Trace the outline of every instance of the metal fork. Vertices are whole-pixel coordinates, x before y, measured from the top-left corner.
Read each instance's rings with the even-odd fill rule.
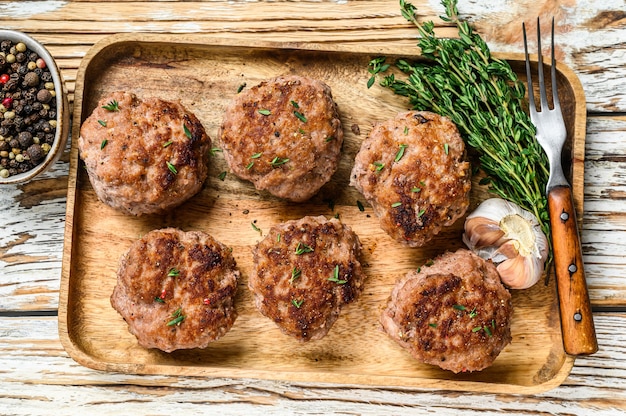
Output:
[[[598,348],[590,303],[583,266],[581,247],[571,188],[563,172],[561,161],[562,150],[567,134],[557,90],[556,64],[554,50],[554,17],[552,21],[551,44],[551,78],[553,109],[549,108],[544,75],[541,42],[540,23],[538,17],[537,22],[538,65],[538,78],[540,97],[540,109],[538,109],[534,97],[532,76],[526,36],[526,26],[522,24],[528,88],[529,109],[531,118],[536,127],[536,138],[547,154],[550,165],[550,174],[546,190],[551,227],[555,269],[556,273],[564,348],[567,353],[573,355],[591,354],[596,352]]]

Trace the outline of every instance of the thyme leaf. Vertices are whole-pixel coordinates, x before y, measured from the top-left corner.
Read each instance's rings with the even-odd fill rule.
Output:
[[[295,254],[297,255],[301,255],[305,253],[309,253],[314,251],[314,249],[306,244],[299,242],[295,250]]]
[[[179,308],[171,314],[171,318],[174,318],[168,322],[166,326],[170,326],[179,325],[186,317],[183,313],[182,308]]]
[[[186,124],[183,124],[183,129],[184,133],[187,138],[192,139],[192,135],[190,130],[189,129]]]
[[[339,265],[336,265],[333,271],[333,275],[329,278],[328,279],[329,281],[342,285],[348,282],[346,281],[348,280],[339,279]]]
[[[102,106],[102,108],[108,111],[119,111],[119,104],[117,100],[112,100],[106,105]]]

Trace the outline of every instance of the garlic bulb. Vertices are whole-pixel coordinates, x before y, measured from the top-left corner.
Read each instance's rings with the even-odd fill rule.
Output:
[[[468,216],[465,222],[465,231],[463,235],[463,241],[471,250],[484,259],[490,259],[497,265],[497,269],[504,284],[513,289],[525,289],[535,284],[542,276],[549,249],[548,241],[541,229],[537,219],[533,214],[508,201],[498,198],[493,198],[484,201],[477,209]]]

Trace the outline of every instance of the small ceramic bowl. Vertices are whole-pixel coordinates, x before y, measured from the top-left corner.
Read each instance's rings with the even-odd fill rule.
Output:
[[[5,184],[16,184],[26,182],[33,179],[50,168],[59,158],[65,149],[67,142],[69,130],[69,107],[67,95],[67,90],[59,70],[53,58],[43,45],[29,36],[19,31],[7,30],[0,30],[0,41],[9,40],[16,44],[20,42],[24,43],[29,50],[38,54],[45,62],[52,76],[56,94],[54,98],[56,101],[57,123],[54,141],[44,160],[28,171],[4,178],[0,176],[0,185]]]

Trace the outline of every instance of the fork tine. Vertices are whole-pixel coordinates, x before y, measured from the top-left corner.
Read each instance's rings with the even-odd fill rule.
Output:
[[[553,100],[554,108],[559,110],[560,106],[560,103],[558,95],[558,90],[556,80],[556,66],[554,46],[554,17],[552,17],[551,34],[551,80],[553,96]]]
[[[536,111],[536,107],[534,98],[532,78],[531,68],[530,63],[527,43],[527,39],[526,30],[524,22],[522,24],[523,32],[523,36],[525,55],[525,60],[527,81],[528,99],[529,104],[529,108],[531,115]]]
[[[537,17],[537,36],[538,58],[538,78],[540,94],[541,111],[545,111],[548,110],[548,104],[545,84],[544,77],[543,62],[542,53],[541,38],[540,21]]]

